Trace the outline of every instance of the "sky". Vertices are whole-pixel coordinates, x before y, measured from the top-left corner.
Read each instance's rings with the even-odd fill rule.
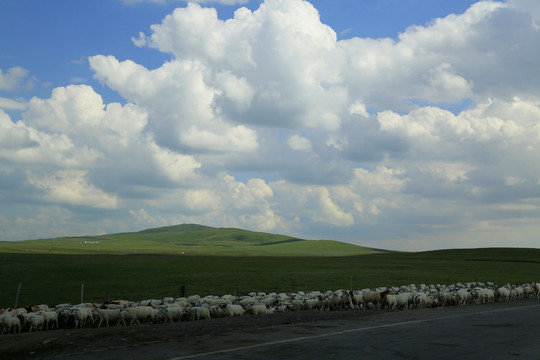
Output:
[[[478,1],[408,0],[268,0],[262,1],[232,0],[187,2],[176,0],[109,0],[73,1],[9,0],[0,2],[0,142],[0,241],[124,232],[183,223],[193,223],[291,235],[307,239],[330,239],[385,249],[416,251],[452,248],[502,247],[540,247],[540,4],[535,0]]]

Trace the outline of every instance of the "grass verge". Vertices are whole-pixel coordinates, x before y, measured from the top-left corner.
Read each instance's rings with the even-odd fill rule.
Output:
[[[81,299],[81,288],[84,283],[84,302],[100,302],[109,299],[139,300],[169,296],[179,297],[181,285],[185,285],[186,295],[232,294],[236,291],[238,295],[252,291],[277,292],[348,289],[352,283],[354,289],[399,285],[414,283],[432,283],[449,284],[457,282],[482,281],[492,281],[498,284],[540,281],[540,249],[493,248],[489,249],[454,250],[413,253],[388,253],[343,257],[288,257],[215,256],[145,255],[77,255],[0,253],[0,307],[14,306],[19,281],[22,285],[18,301],[19,306],[32,305],[40,303],[79,303]]]

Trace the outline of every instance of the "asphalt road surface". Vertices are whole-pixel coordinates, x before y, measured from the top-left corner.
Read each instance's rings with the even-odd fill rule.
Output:
[[[90,353],[81,353],[58,357],[60,359],[87,360],[93,359],[168,360],[197,359],[201,360],[216,359],[418,359],[540,359],[540,300],[535,300],[456,307],[400,311],[374,312],[355,318],[276,326],[229,332],[217,335],[203,335],[184,341],[172,341],[143,344],[136,346],[114,348]]]

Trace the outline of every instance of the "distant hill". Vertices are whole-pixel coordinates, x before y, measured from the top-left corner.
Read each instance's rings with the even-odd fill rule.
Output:
[[[251,231],[234,228],[217,228],[195,224],[183,224],[179,225],[148,229],[137,232],[119,233],[97,236],[65,237],[33,240],[0,242],[0,252],[44,253],[77,254],[158,254],[203,255],[254,256],[347,256],[379,253],[389,251],[380,249],[369,248],[332,240],[308,240],[282,235]]]

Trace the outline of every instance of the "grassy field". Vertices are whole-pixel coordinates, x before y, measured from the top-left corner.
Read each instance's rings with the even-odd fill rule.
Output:
[[[159,254],[263,256],[346,256],[378,253],[385,250],[376,249],[330,240],[305,240],[283,235],[255,232],[232,228],[215,228],[193,224],[184,224],[175,226],[144,230],[139,232],[112,234],[100,236],[68,237],[20,241],[0,242],[0,252],[12,252],[58,254]]]
[[[350,287],[351,279],[355,289],[370,287],[416,283],[435,283],[448,284],[460,281],[493,281],[500,284],[540,281],[540,249],[492,248],[494,249],[450,250],[414,253],[384,253],[342,257],[293,257],[165,255],[146,254],[142,255],[50,254],[0,253],[0,307],[13,307],[19,282],[22,282],[18,305],[32,305],[40,303],[79,303],[81,299],[81,288],[84,283],[84,301],[101,302],[108,299],[139,300],[169,296],[179,297],[181,285],[185,285],[186,295],[198,294],[202,296],[210,294],[219,295],[256,291],[266,291],[332,290]]]

